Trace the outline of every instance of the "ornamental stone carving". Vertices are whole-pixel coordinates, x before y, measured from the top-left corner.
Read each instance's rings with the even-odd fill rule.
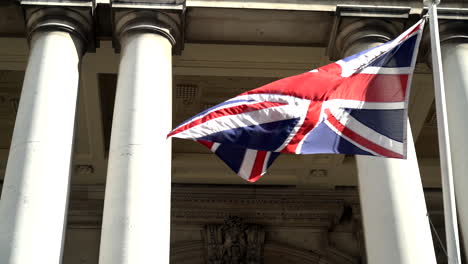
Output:
[[[205,226],[204,232],[204,236],[206,252],[206,264],[261,264],[263,255],[263,246],[265,238],[265,233],[262,226],[253,224],[245,224],[241,218],[232,216],[226,218],[224,225],[211,224]]]

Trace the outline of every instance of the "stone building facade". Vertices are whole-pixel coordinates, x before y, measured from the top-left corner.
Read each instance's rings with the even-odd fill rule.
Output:
[[[245,264],[320,263],[445,263],[442,198],[436,121],[428,36],[424,37],[415,71],[409,105],[409,160],[400,161],[338,155],[281,156],[259,183],[248,184],[234,174],[211,153],[194,142],[165,139],[171,128],[194,114],[245,91],[278,79],[310,70],[356,52],[388,41],[420,19],[426,11],[421,1],[337,0],[271,0],[254,1],[220,0],[3,0],[0,4],[0,184],[2,191],[0,202],[0,263],[55,263],[80,264],[103,263]],[[461,0],[446,0],[439,6],[442,48],[446,80],[452,150],[461,239],[468,237],[468,200],[463,194],[467,181],[464,176],[468,146],[464,133],[468,128],[463,109],[467,108],[468,4]]]

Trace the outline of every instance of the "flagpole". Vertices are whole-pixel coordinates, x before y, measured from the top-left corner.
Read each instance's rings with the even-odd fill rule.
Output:
[[[441,0],[424,0],[429,9],[430,33],[431,41],[432,65],[434,82],[436,105],[437,122],[440,160],[444,209],[444,214],[446,237],[448,264],[461,264],[457,218],[453,178],[450,146],[449,133],[447,122],[447,112],[443,74],[440,43],[437,12],[437,6]]]

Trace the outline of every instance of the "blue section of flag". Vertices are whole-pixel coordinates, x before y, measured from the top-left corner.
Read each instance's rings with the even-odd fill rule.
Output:
[[[226,130],[220,132],[214,133],[198,139],[201,140],[216,142],[231,142],[240,146],[248,147],[252,149],[270,151],[274,151],[279,148],[290,134],[300,119],[291,119],[289,120],[284,120],[251,126],[246,126],[234,129]]]
[[[367,155],[373,155],[351,143],[347,140],[337,134],[332,130],[323,122],[322,122],[312,131],[307,136],[305,140],[301,149],[301,154],[309,154],[332,153],[352,154]]]
[[[357,109],[347,109],[351,116],[368,127],[374,130],[379,133],[399,142],[403,142],[405,134],[404,129],[405,112],[403,109],[391,110]]]
[[[415,47],[418,35],[414,35],[391,50],[384,55],[379,57],[370,64],[370,66],[377,67],[386,67],[390,68],[405,67],[410,67],[413,57],[412,58],[414,47]]]
[[[245,154],[246,150],[247,149],[237,145],[224,144],[221,144],[217,149],[215,153],[218,157],[226,163],[234,172],[238,173],[243,161]]]
[[[268,161],[267,160],[267,164],[266,168],[269,168],[276,159],[280,154],[279,152],[271,152],[270,155],[270,157]]]
[[[238,145],[230,144],[221,144],[214,153],[229,166],[234,172],[238,173],[243,163],[245,158],[245,154],[248,149],[245,148]],[[270,167],[274,161],[281,154],[278,152],[270,152],[270,156],[267,162],[266,168]]]
[[[417,41],[418,35],[416,34],[398,45],[381,56],[375,59],[369,66],[376,67],[386,67],[390,68],[405,67],[410,67],[412,60],[412,55]],[[385,43],[383,44],[350,56],[343,59],[342,60],[346,62],[354,60],[359,57],[371,51],[384,45],[388,45],[390,43]]]

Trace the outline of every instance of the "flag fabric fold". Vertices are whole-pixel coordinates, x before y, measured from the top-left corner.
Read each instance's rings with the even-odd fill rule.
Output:
[[[333,153],[367,155],[406,159],[406,124],[409,90],[417,56],[417,52],[425,20],[422,19],[395,39],[381,45],[308,72],[276,81],[242,94],[208,109],[184,122],[169,133],[167,137],[175,137],[196,140],[211,150],[242,178],[252,182],[259,179],[280,153],[304,154]]]

